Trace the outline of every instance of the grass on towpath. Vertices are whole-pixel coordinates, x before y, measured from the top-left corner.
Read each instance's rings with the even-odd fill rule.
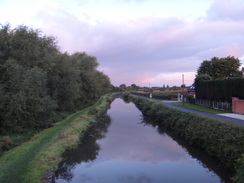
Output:
[[[226,112],[218,110],[205,107],[193,104],[188,103],[184,103],[184,105],[181,101],[180,103],[174,103],[174,105],[187,108],[199,111],[204,112],[215,114],[221,114],[226,113]]]
[[[58,165],[62,160],[62,155],[66,150],[71,149],[76,147],[79,141],[80,137],[91,123],[94,122],[97,114],[92,114],[88,112],[95,109],[98,113],[109,105],[107,99],[108,98],[104,96],[93,106],[77,112],[69,116],[64,120],[60,122],[56,123],[54,127],[44,130],[38,134],[34,136],[31,140],[15,148],[10,151],[5,153],[0,160],[0,182],[9,183],[37,183],[44,182],[43,178],[45,174],[48,169],[56,169]]]

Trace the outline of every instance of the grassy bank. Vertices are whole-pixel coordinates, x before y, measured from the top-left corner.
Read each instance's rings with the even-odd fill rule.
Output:
[[[0,160],[0,182],[11,183],[22,183],[20,182],[28,183],[32,183],[45,182],[45,175],[48,170],[57,168],[59,163],[62,161],[62,155],[67,149],[71,149],[76,147],[79,141],[80,137],[91,123],[95,121],[97,115],[103,111],[106,110],[109,105],[108,99],[104,96],[94,105],[81,111],[79,111],[69,116],[64,120],[60,122],[56,123],[54,127],[47,129],[34,136],[31,140],[25,143],[20,146],[15,148],[8,152],[3,155]]]
[[[242,183],[244,179],[244,167],[243,163],[244,155],[244,127],[218,121],[207,118],[193,114],[180,111],[168,107],[162,104],[149,101],[145,99],[139,98],[134,98],[134,102],[137,107],[142,111],[143,115],[149,117],[159,124],[165,128],[169,129],[183,138],[190,144],[194,146],[202,148],[206,152],[210,155],[215,157],[219,159],[222,165],[232,170],[236,173],[234,180],[237,183]]]
[[[221,114],[226,113],[226,112],[218,110],[205,107],[193,104],[188,103],[184,103],[184,105],[181,101],[180,103],[174,103],[174,105],[187,108],[195,110],[209,113],[216,114]]]

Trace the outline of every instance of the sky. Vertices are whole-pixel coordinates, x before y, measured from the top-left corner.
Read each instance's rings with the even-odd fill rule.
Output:
[[[214,57],[222,57],[233,56],[240,59],[241,63],[244,63],[244,0],[126,0],[33,0],[0,0],[0,24],[4,24],[9,23],[13,29],[20,25],[25,25],[31,28],[41,30],[46,36],[54,36],[57,40],[60,51],[72,54],[76,52],[85,52],[89,55],[96,57],[99,64],[98,70],[102,71],[109,76],[113,85],[118,86],[123,83],[129,86],[133,84],[141,86],[161,86],[165,85],[174,86],[179,86],[183,83],[182,78],[184,74],[184,83],[188,86],[193,83],[198,68],[203,60],[209,60]]]

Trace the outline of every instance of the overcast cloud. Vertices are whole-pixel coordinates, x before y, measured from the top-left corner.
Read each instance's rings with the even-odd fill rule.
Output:
[[[14,9],[13,6],[17,1],[13,0],[0,1],[0,23],[4,23],[8,22],[13,26],[24,24],[30,27],[41,29],[45,34],[57,37],[61,51],[66,51],[72,54],[77,51],[86,52],[91,55],[96,56],[100,64],[99,69],[109,76],[113,84],[118,86],[123,83],[127,85],[135,84],[147,87],[150,82],[152,86],[162,86],[163,84],[176,85],[182,85],[182,73],[185,77],[185,82],[188,86],[193,82],[197,69],[203,60],[210,59],[215,56],[219,57],[234,56],[239,58],[244,63],[244,0],[173,0],[169,2],[165,0],[123,0],[117,1],[113,0],[81,1],[52,1],[52,3],[45,1],[31,1],[25,0],[22,4],[18,4],[18,9]],[[28,9],[31,8],[30,13]]]

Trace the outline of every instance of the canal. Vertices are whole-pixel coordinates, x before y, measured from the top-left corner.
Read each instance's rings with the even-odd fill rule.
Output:
[[[65,161],[60,164],[59,168],[56,172],[55,182],[60,183],[72,182],[73,183],[120,183],[159,183],[163,182],[168,183],[231,183],[230,178],[230,173],[220,165],[218,161],[212,157],[208,156],[201,150],[190,146],[185,142],[177,137],[154,124],[145,120],[140,112],[133,103],[126,103],[121,99],[115,99],[107,113],[100,117],[97,123],[91,126],[83,137],[79,146],[76,150],[70,151],[65,154]]]

